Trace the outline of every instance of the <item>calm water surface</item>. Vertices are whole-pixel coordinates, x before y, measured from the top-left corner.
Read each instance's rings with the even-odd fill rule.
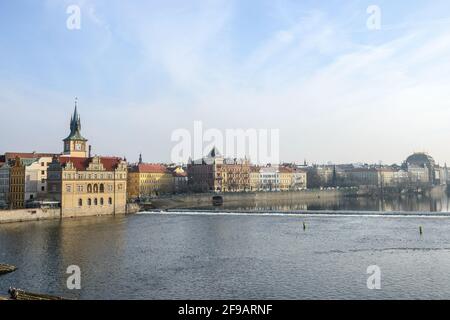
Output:
[[[219,210],[222,208],[228,210],[245,210],[264,211],[268,210],[281,211],[304,210],[333,210],[338,211],[342,210],[361,211],[375,211],[390,212],[394,211],[415,212],[450,212],[450,203],[448,194],[445,191],[434,196],[414,195],[391,196],[382,198],[373,197],[353,197],[331,198],[319,198],[306,200],[290,201],[283,200],[277,201],[245,201],[227,202],[220,208],[209,206],[197,207],[197,209],[208,209]]]
[[[321,216],[279,215],[165,214],[140,214],[126,217],[88,218],[80,220],[48,221],[0,225],[0,262],[14,264],[20,268],[16,272],[0,277],[0,294],[5,294],[9,286],[75,298],[94,299],[297,299],[379,299],[383,298],[396,299],[450,299],[450,217]],[[66,288],[66,268],[70,265],[79,265],[82,271],[82,289],[74,292]],[[367,289],[367,266],[377,264],[382,270],[382,289],[373,291]],[[423,226],[424,234],[420,237],[418,227]],[[305,232],[301,226],[304,221],[307,227]]]

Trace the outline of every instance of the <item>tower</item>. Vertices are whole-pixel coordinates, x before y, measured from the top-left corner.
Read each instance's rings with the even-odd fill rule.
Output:
[[[70,133],[68,137],[63,140],[64,144],[63,155],[73,157],[80,157],[87,158],[87,142],[88,140],[81,136],[81,120],[78,114],[77,109],[77,98],[75,98],[75,104],[74,113],[71,118],[70,125]]]

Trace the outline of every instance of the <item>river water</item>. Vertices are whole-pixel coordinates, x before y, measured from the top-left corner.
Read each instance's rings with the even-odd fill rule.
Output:
[[[59,221],[43,221],[0,225],[0,262],[16,265],[19,269],[15,272],[0,277],[0,295],[5,295],[10,286],[77,299],[402,299],[450,299],[450,218],[446,216],[408,214],[391,216],[358,214],[351,216],[337,213],[333,215],[271,214],[227,214],[219,212],[206,213],[148,213],[123,217],[89,218]],[[78,265],[81,271],[81,290],[68,290],[66,268],[71,265]],[[375,264],[381,269],[381,290],[367,289],[367,267]],[[423,235],[418,234],[422,225]]]

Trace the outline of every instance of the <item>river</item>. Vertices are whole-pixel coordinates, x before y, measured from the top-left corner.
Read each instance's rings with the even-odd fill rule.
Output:
[[[145,213],[123,217],[89,218],[58,221],[43,221],[0,225],[0,262],[14,264],[19,268],[16,272],[0,277],[0,295],[5,295],[10,286],[77,299],[425,299],[450,299],[450,217],[431,214],[420,216],[413,213],[397,216],[356,214],[352,216],[336,214],[332,215],[274,214],[227,214],[220,211],[210,213]],[[78,265],[81,271],[81,290],[69,290],[66,285],[67,277],[66,270],[71,265]],[[377,265],[381,272],[381,290],[369,290],[367,286],[367,267]],[[419,225],[424,233],[419,235]]]

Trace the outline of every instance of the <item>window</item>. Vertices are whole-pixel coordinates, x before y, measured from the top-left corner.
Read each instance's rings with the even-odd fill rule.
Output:
[[[88,206],[91,206],[92,203],[90,198],[88,198],[88,202],[87,200]]]
[[[94,193],[98,193],[98,185],[96,184],[94,184],[93,190],[94,188]]]
[[[45,186],[41,186],[41,191],[45,191]]]
[[[102,198],[100,198],[100,205],[103,205],[104,203],[104,199]]]
[[[111,193],[113,190],[113,185],[109,184],[111,185],[108,185],[108,189]]]
[[[66,185],[66,192],[70,193],[71,191],[71,185]]]
[[[108,202],[109,205],[113,204],[112,203],[112,199],[113,198],[109,197]]]
[[[97,202],[97,198],[95,198],[94,201],[94,205],[95,205],[99,204]]]
[[[92,193],[92,185],[90,184],[88,184],[87,188],[87,192],[90,193]]]
[[[45,171],[43,169],[41,172],[41,175],[45,175]]]
[[[100,184],[100,193],[104,193],[104,184]]]
[[[83,203],[82,199],[79,199],[78,202],[78,206],[81,207]]]
[[[77,185],[77,191],[79,192],[83,192],[83,186],[81,185]]]

